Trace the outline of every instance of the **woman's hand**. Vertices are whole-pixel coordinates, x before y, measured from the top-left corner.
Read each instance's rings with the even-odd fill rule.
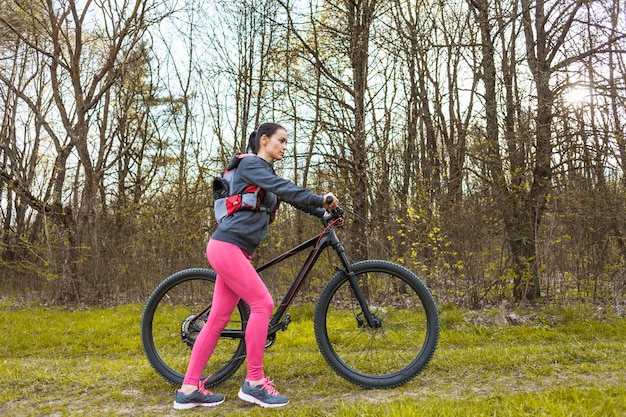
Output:
[[[333,195],[333,193],[326,193],[323,197],[323,206],[324,208],[329,210],[333,210],[337,208],[339,204],[339,201],[336,196]]]

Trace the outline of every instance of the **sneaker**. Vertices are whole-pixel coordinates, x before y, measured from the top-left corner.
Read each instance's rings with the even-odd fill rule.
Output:
[[[221,394],[214,394],[206,389],[204,382],[206,381],[200,381],[198,385],[198,390],[195,391],[188,395],[183,394],[181,391],[177,391],[175,396],[174,409],[179,410],[194,408],[198,406],[209,407],[214,407],[224,402],[225,396]]]
[[[255,387],[250,386],[249,382],[245,381],[238,394],[239,398],[245,401],[259,405],[266,408],[282,407],[288,404],[289,400],[288,398],[279,394],[275,387],[274,383],[269,378],[265,378],[262,384]]]

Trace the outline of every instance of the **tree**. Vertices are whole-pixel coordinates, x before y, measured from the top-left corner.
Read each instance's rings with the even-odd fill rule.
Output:
[[[322,2],[325,9],[323,22],[313,15],[314,5],[310,7],[310,33],[304,33],[295,25],[289,4],[281,2],[288,14],[291,33],[299,40],[304,58],[322,75],[324,87],[321,93],[325,101],[319,104],[328,106],[320,116],[324,121],[322,129],[334,136],[338,132],[344,140],[349,154],[342,158],[342,152],[335,153],[340,159],[339,166],[346,168],[352,204],[364,216],[355,218],[351,230],[359,235],[352,248],[355,259],[364,259],[368,257],[367,223],[365,219],[370,213],[368,144],[366,124],[366,97],[368,86],[370,31],[377,15],[380,3],[376,0],[353,1],[347,0],[338,3]],[[329,54],[330,49],[337,54]],[[349,71],[349,77],[344,76]]]
[[[529,153],[521,127],[526,125],[515,103],[520,98],[515,96],[513,80],[516,76],[515,43],[515,20],[504,21],[501,2],[493,4],[482,0],[468,0],[481,29],[482,69],[482,78],[485,89],[486,135],[486,159],[491,184],[499,201],[500,216],[504,224],[511,253],[514,282],[514,294],[516,299],[534,299],[541,296],[540,277],[540,263],[537,257],[537,248],[540,230],[553,182],[552,160],[554,155],[553,121],[555,100],[564,87],[555,82],[555,75],[572,65],[599,52],[613,41],[609,40],[599,48],[591,47],[585,50],[574,52],[570,40],[570,32],[580,17],[583,1],[567,4],[553,2],[521,0],[521,23],[525,40],[526,58],[531,75],[537,102],[534,118],[534,129],[531,145],[534,150],[532,159],[525,158]],[[496,71],[494,37],[500,37],[503,47],[501,61],[505,93],[504,136],[507,147],[508,160],[506,165],[500,145]],[[508,48],[504,35],[506,26],[510,26],[511,40]],[[495,17],[498,26],[496,33],[493,28],[492,22]],[[513,4],[511,15],[515,16],[517,4]]]
[[[13,11],[28,18],[30,27],[18,26],[6,18],[0,18],[0,24],[22,43],[24,49],[40,59],[33,75],[49,82],[48,95],[52,108],[41,107],[40,91],[25,90],[4,72],[0,73],[0,81],[24,104],[45,133],[54,150],[54,167],[50,172],[50,194],[41,195],[20,177],[16,177],[10,166],[2,171],[3,180],[12,186],[30,208],[48,217],[57,229],[57,239],[62,259],[62,270],[60,284],[60,300],[77,301],[79,296],[78,264],[82,245],[98,250],[98,237],[96,222],[104,203],[98,192],[104,179],[107,168],[118,159],[109,157],[113,138],[106,122],[109,111],[109,94],[116,81],[123,76],[130,58],[149,24],[150,3],[139,0],[121,3],[110,1],[98,4],[88,1],[83,7],[70,0],[59,2],[49,0],[40,2],[14,2],[11,6]],[[77,158],[78,166],[72,167],[69,163],[72,156]],[[94,131],[98,123],[100,128],[98,132]]]

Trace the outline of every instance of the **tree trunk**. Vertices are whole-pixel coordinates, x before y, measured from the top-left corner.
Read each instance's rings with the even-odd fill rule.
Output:
[[[365,117],[365,97],[367,85],[370,27],[373,21],[377,0],[369,0],[358,3],[349,1],[343,2],[346,8],[348,28],[350,36],[350,63],[353,74],[354,128],[348,144],[351,152],[353,171],[353,205],[367,218],[369,213],[369,182],[367,177],[368,169],[368,158],[366,146]],[[353,230],[360,231],[361,236],[356,240],[353,250],[355,261],[368,258],[368,224],[359,217],[354,217]]]

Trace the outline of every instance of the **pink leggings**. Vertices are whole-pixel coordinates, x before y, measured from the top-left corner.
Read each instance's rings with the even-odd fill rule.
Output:
[[[208,243],[206,251],[208,261],[217,273],[212,305],[207,321],[198,336],[194,344],[183,384],[198,385],[202,372],[214,350],[221,332],[229,321],[231,315],[241,298],[250,306],[250,315],[246,329],[245,338],[247,357],[247,379],[252,381],[264,379],[263,363],[264,349],[266,341],[269,322],[274,306],[273,298],[250,262],[250,258],[248,254],[236,245],[212,239]]]

